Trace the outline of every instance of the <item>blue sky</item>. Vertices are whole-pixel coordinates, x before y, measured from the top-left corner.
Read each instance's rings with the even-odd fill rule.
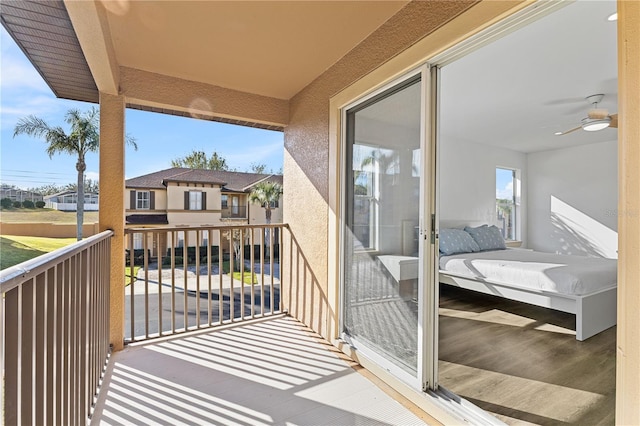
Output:
[[[513,170],[497,168],[496,171],[496,198],[501,199],[513,199]]]
[[[60,125],[67,131],[67,126],[63,119],[67,110],[73,108],[85,110],[95,104],[57,99],[3,27],[0,31],[0,129],[0,183],[14,185],[24,189],[49,184],[63,185],[76,182],[75,157],[68,155],[57,155],[50,159],[45,153],[45,142],[25,135],[13,136],[14,126],[20,118],[32,114],[44,119],[51,125]],[[134,110],[126,110],[126,132],[137,140],[138,152],[128,147],[126,153],[126,178],[133,177],[171,167],[171,160],[188,154],[193,150],[204,150],[209,156],[214,150],[226,159],[229,166],[240,171],[248,171],[252,163],[262,163],[275,172],[280,171],[283,163],[283,133]],[[98,154],[90,154],[87,159],[87,177],[96,180],[98,176]]]

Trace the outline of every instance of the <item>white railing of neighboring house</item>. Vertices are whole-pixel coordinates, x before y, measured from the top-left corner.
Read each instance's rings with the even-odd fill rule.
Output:
[[[50,201],[45,202],[45,207],[62,211],[77,211],[77,203],[61,203]],[[84,211],[99,211],[99,204],[85,203],[84,207]]]
[[[127,246],[136,248],[133,252],[126,250],[126,265],[129,271],[126,278],[125,301],[125,341],[135,341],[283,313],[281,305],[282,286],[280,269],[283,236],[288,229],[287,224],[263,225],[209,226],[165,228],[133,228],[125,230]],[[237,276],[227,272],[237,269]]]
[[[2,293],[0,308],[0,367],[4,373],[0,385],[0,397],[2,401],[0,424],[14,425],[33,424],[61,424],[66,425],[87,424],[110,351],[109,342],[109,303],[111,231],[106,231],[84,240],[4,270],[0,272],[0,286]]]

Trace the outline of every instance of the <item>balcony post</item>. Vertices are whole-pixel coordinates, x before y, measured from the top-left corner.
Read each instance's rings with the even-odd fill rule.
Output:
[[[110,228],[114,233],[111,243],[110,288],[110,342],[116,351],[122,349],[124,344],[124,238],[124,220],[125,170],[124,154],[125,140],[125,101],[123,96],[110,95],[100,92],[100,192],[99,227],[101,232]]]
[[[640,304],[640,246],[637,239],[640,234],[640,171],[638,167],[640,163],[640,73],[640,40],[638,28],[640,27],[640,3],[620,0],[617,3],[618,15],[618,104],[620,115],[618,134],[619,176],[618,235],[619,239],[618,278],[617,376],[616,391],[616,414],[615,419],[617,424],[640,424],[640,407],[638,403],[640,395],[640,318],[638,311]]]

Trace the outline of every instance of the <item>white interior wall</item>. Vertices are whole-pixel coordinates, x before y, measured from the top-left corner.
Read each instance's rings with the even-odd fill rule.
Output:
[[[476,143],[451,140],[443,140],[439,147],[440,211],[440,222],[473,223],[481,222],[491,224],[496,222],[496,175],[495,171],[496,167],[516,169],[521,170],[521,176],[527,176],[527,167],[526,154],[506,149],[493,147]],[[527,183],[525,179],[521,187],[521,204],[526,207],[527,193]],[[521,226],[516,237],[526,243],[526,226]],[[520,224],[526,224],[526,209],[521,209],[519,220]]]
[[[528,204],[527,214],[528,247],[547,252],[617,258],[617,141],[612,141],[562,149],[528,154],[527,174]]]

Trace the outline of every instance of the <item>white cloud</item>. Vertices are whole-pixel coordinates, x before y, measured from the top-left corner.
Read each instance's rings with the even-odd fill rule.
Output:
[[[501,189],[496,188],[496,198],[499,199],[512,199],[513,197],[513,182],[511,181],[506,184],[505,188]]]
[[[90,172],[85,172],[85,177],[86,179],[90,179],[93,181],[98,181],[99,179],[99,172],[98,172],[88,171]]]
[[[13,129],[19,118],[25,117],[29,115],[35,115],[46,119],[60,110],[60,101],[51,95],[28,96],[25,94],[21,96],[15,96],[10,99],[3,94],[1,113],[1,121],[2,129]]]

